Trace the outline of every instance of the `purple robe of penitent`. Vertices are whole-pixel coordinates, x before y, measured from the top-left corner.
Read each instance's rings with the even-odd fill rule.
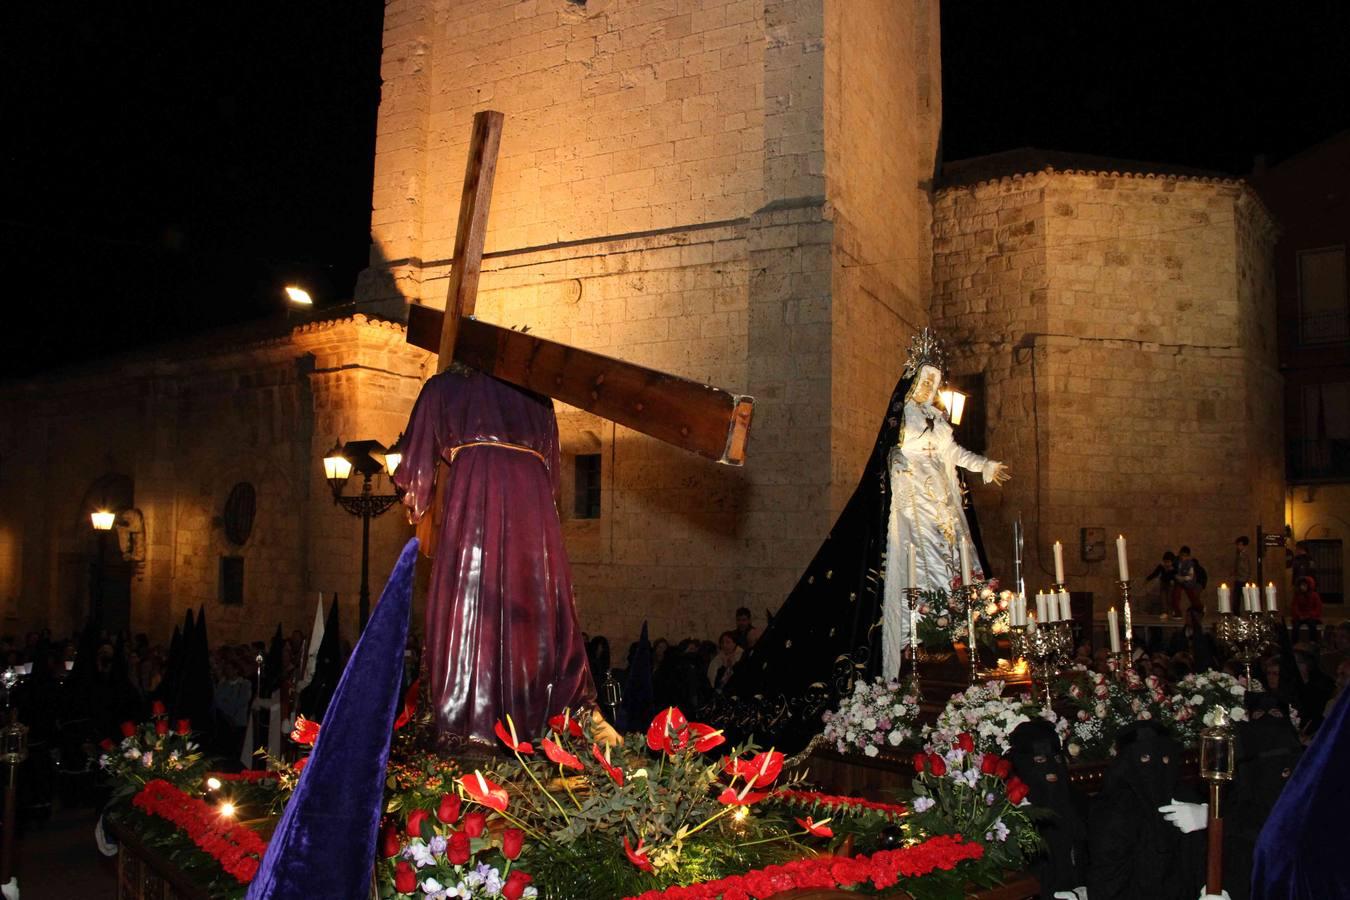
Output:
[[[437,463],[444,461],[440,516],[427,605],[424,676],[442,738],[496,743],[492,728],[509,713],[523,737],[544,733],[547,718],[567,708],[594,707],[595,689],[574,607],[571,575],[554,500],[560,463],[557,423],[550,400],[478,372],[450,371],[436,375],[424,385],[407,426],[403,460],[395,475],[414,522],[432,513]]]

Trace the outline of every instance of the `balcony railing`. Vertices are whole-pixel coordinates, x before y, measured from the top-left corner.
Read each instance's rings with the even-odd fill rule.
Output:
[[[1313,440],[1302,440],[1292,439],[1287,444],[1287,464],[1289,480],[1295,482],[1325,482],[1350,481],[1350,440],[1333,439]]]

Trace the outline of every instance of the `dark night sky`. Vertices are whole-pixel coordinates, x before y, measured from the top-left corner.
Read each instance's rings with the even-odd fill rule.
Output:
[[[6,3],[0,13],[0,147],[5,187],[0,229],[6,302],[1,376],[33,371],[210,327],[281,312],[279,287],[294,278],[309,285],[321,303],[346,300],[366,260],[382,10],[379,0],[291,0],[266,4],[78,4]],[[944,158],[956,159],[1028,145],[1245,173],[1259,152],[1275,162],[1350,125],[1350,4],[1335,2],[1100,3],[961,0],[943,3]]]

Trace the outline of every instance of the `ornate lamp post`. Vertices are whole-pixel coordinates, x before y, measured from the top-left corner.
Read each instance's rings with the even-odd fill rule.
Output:
[[[117,523],[117,513],[101,509],[90,513],[91,525],[97,533],[98,549],[91,576],[90,594],[92,607],[91,616],[99,628],[103,626],[103,605],[105,585],[105,561],[108,538]]]
[[[372,478],[382,472],[391,477],[401,461],[402,435],[391,448],[387,448],[376,440],[367,440],[342,443],[341,439],[324,457],[324,470],[336,503],[349,513],[362,519],[362,539],[361,584],[359,602],[359,620],[362,631],[368,619],[370,608],[369,577],[369,555],[370,521],[384,513],[400,500],[405,491],[393,484],[393,493],[375,494],[372,488]],[[360,494],[347,495],[344,490],[354,470],[362,476],[362,488]]]
[[[0,679],[5,696],[3,725],[0,729],[0,760],[7,768],[4,790],[4,830],[3,839],[0,843],[0,884],[12,889],[17,897],[17,885],[13,878],[14,841],[17,822],[17,771],[28,755],[27,739],[28,727],[17,721],[17,710],[11,707],[10,695],[18,680],[18,674],[13,667],[6,669]]]

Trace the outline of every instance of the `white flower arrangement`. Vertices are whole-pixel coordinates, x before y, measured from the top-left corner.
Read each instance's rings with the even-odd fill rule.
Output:
[[[983,685],[976,685],[953,695],[933,726],[924,729],[925,745],[930,748],[949,748],[959,733],[967,732],[973,736],[978,752],[1006,754],[1010,749],[1009,735],[1017,726],[1034,718],[1041,718],[1051,722],[1062,741],[1069,734],[1069,723],[1054,712],[1035,703],[1029,693],[1008,697],[1002,696],[1005,684],[1002,680],[992,680]]]
[[[912,685],[902,685],[896,681],[887,681],[877,678],[874,682],[856,681],[851,695],[844,697],[838,710],[826,712],[823,717],[825,724],[824,737],[833,742],[839,753],[860,752],[869,757],[877,757],[882,749],[894,749],[908,742],[916,742],[918,735],[916,721],[919,711],[919,698]]]
[[[1233,676],[1222,672],[1209,671],[1187,675],[1174,685],[1170,701],[1164,708],[1164,720],[1183,745],[1191,746],[1197,742],[1201,730],[1218,722],[1221,709],[1229,722],[1245,721],[1247,717],[1244,703],[1246,688]]]

